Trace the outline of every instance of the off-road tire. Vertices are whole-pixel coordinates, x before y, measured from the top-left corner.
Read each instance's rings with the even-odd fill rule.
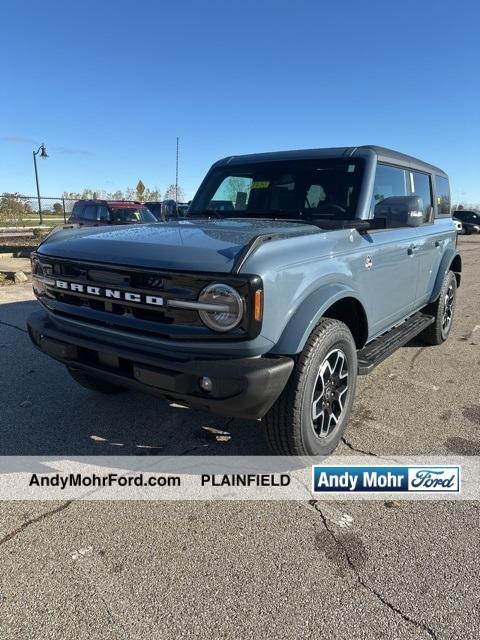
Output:
[[[276,402],[264,418],[266,439],[273,452],[278,455],[303,456],[328,456],[337,446],[347,425],[350,416],[355,392],[357,373],[357,354],[355,342],[349,329],[345,324],[337,320],[325,318],[321,320],[310,336],[296,363],[286,387]],[[338,349],[343,352],[347,364],[348,380],[346,395],[338,422],[329,436],[321,437],[316,433],[312,413],[314,391],[318,378],[318,374],[329,353]]]
[[[453,322],[456,303],[456,297],[457,283],[455,275],[452,271],[448,271],[445,275],[438,299],[433,304],[429,306],[426,312],[434,315],[435,321],[426,328],[421,334],[421,338],[429,345],[439,345],[446,341],[450,333]],[[447,326],[445,326],[445,319],[447,311],[447,305],[451,305],[450,312],[450,319]]]
[[[68,371],[74,380],[83,387],[90,390],[105,394],[118,394],[127,391],[127,389],[114,384],[86,373],[80,370],[67,367]]]

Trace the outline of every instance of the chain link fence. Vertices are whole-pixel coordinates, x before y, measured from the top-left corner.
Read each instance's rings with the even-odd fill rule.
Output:
[[[71,212],[76,199],[65,198],[61,197],[40,197],[40,203],[36,196],[26,196],[15,193],[3,193],[0,197],[0,228],[15,228],[17,229],[34,228],[40,225],[47,227],[53,227],[66,222]]]

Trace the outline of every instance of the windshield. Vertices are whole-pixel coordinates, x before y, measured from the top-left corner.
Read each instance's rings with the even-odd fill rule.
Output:
[[[157,222],[155,216],[145,207],[140,207],[136,208],[132,207],[120,208],[110,208],[110,217],[112,222]]]
[[[350,220],[354,218],[363,174],[363,163],[361,159],[342,158],[338,159],[282,161],[233,166],[224,166],[214,170],[200,190],[188,211],[187,216],[212,214],[224,217],[242,217],[299,218],[335,220]]]

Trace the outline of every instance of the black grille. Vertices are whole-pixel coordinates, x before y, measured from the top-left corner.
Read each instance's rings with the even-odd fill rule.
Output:
[[[204,326],[196,310],[169,307],[166,303],[169,299],[188,301],[196,301],[201,290],[211,282],[222,281],[235,287],[248,303],[251,298],[252,290],[261,286],[260,278],[247,276],[231,276],[227,274],[208,274],[145,270],[132,267],[123,267],[90,263],[78,263],[37,254],[43,275],[49,278],[83,285],[85,291],[66,291],[46,284],[44,292],[37,292],[39,298],[53,312],[64,317],[71,317],[98,325],[113,326],[136,333],[143,331],[177,339],[234,339],[251,338],[260,333],[258,323],[252,322],[247,311],[241,325],[230,332],[220,335]],[[104,289],[110,288],[116,291],[134,293],[141,297],[142,302],[134,302],[124,299],[105,299],[104,295],[91,295],[86,292],[87,286]],[[160,296],[166,304],[161,305],[145,304],[146,296]]]

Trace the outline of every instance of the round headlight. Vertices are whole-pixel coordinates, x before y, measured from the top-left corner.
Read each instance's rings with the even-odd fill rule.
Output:
[[[223,332],[231,330],[241,322],[243,316],[244,310],[243,300],[237,291],[233,288],[225,284],[217,283],[209,285],[202,290],[199,296],[198,301],[206,307],[199,310],[199,314],[202,321],[207,327],[216,331]]]

